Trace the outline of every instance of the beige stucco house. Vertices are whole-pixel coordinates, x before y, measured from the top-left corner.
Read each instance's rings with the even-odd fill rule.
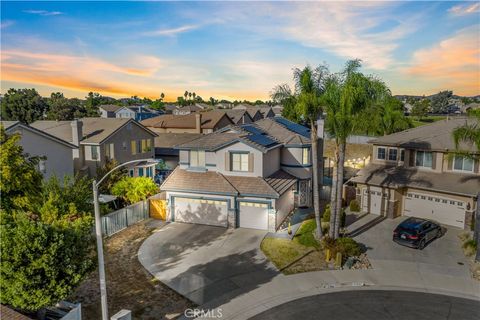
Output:
[[[133,119],[121,118],[84,118],[71,121],[36,121],[30,125],[36,129],[76,146],[71,155],[73,162],[75,174],[76,172],[95,177],[97,168],[102,166],[109,160],[115,160],[119,164],[138,159],[143,159],[154,158],[154,139],[157,135]],[[139,163],[129,167],[130,176],[144,176],[153,177],[155,173],[154,163]]]
[[[179,165],[165,181],[160,188],[167,193],[169,220],[229,227],[241,227],[275,231],[279,227],[290,212],[297,206],[311,206],[311,145],[309,129],[290,122],[282,118],[260,120],[256,123],[238,126],[232,126],[216,132],[205,135],[177,146],[180,159]]]
[[[456,118],[436,122],[430,125],[422,126],[372,140],[373,148],[372,162],[347,183],[356,187],[356,196],[361,205],[363,211],[386,216],[391,218],[403,215],[412,216],[435,220],[443,224],[460,228],[469,228],[471,224],[477,196],[480,191],[480,185],[479,152],[473,144],[463,144],[459,146],[460,152],[457,151],[452,135],[454,129],[467,123],[472,124],[477,122],[473,119]]]

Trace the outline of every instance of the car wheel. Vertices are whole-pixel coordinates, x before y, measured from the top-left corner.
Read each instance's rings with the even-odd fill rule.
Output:
[[[425,239],[422,239],[420,243],[419,244],[418,248],[419,250],[423,250],[425,247]]]

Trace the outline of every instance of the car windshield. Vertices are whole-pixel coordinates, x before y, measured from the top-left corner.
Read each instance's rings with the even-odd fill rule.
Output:
[[[400,225],[399,230],[402,233],[407,233],[413,235],[414,235],[418,233],[418,229],[409,227],[405,227],[401,226]]]

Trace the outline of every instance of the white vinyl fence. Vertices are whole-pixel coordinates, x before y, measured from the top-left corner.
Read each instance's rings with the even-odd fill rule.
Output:
[[[131,205],[118,210],[101,217],[102,231],[103,235],[108,237],[126,228],[131,225],[143,220],[147,219],[149,216],[148,199]]]

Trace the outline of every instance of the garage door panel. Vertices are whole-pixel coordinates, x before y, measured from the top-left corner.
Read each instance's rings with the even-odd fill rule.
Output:
[[[409,192],[405,198],[404,215],[407,216],[413,216],[436,221],[440,223],[460,228],[464,228],[465,214],[464,202],[453,199],[430,195]]]
[[[268,204],[263,203],[247,202],[239,202],[239,226],[243,228],[248,228],[264,230],[268,230]]]
[[[175,211],[174,221],[182,222],[193,223],[227,227],[227,201],[185,198],[175,198],[174,203]]]
[[[362,198],[362,211],[371,213],[372,214],[380,215],[382,212],[382,190],[379,188],[371,188],[370,191],[367,187],[363,189]]]

